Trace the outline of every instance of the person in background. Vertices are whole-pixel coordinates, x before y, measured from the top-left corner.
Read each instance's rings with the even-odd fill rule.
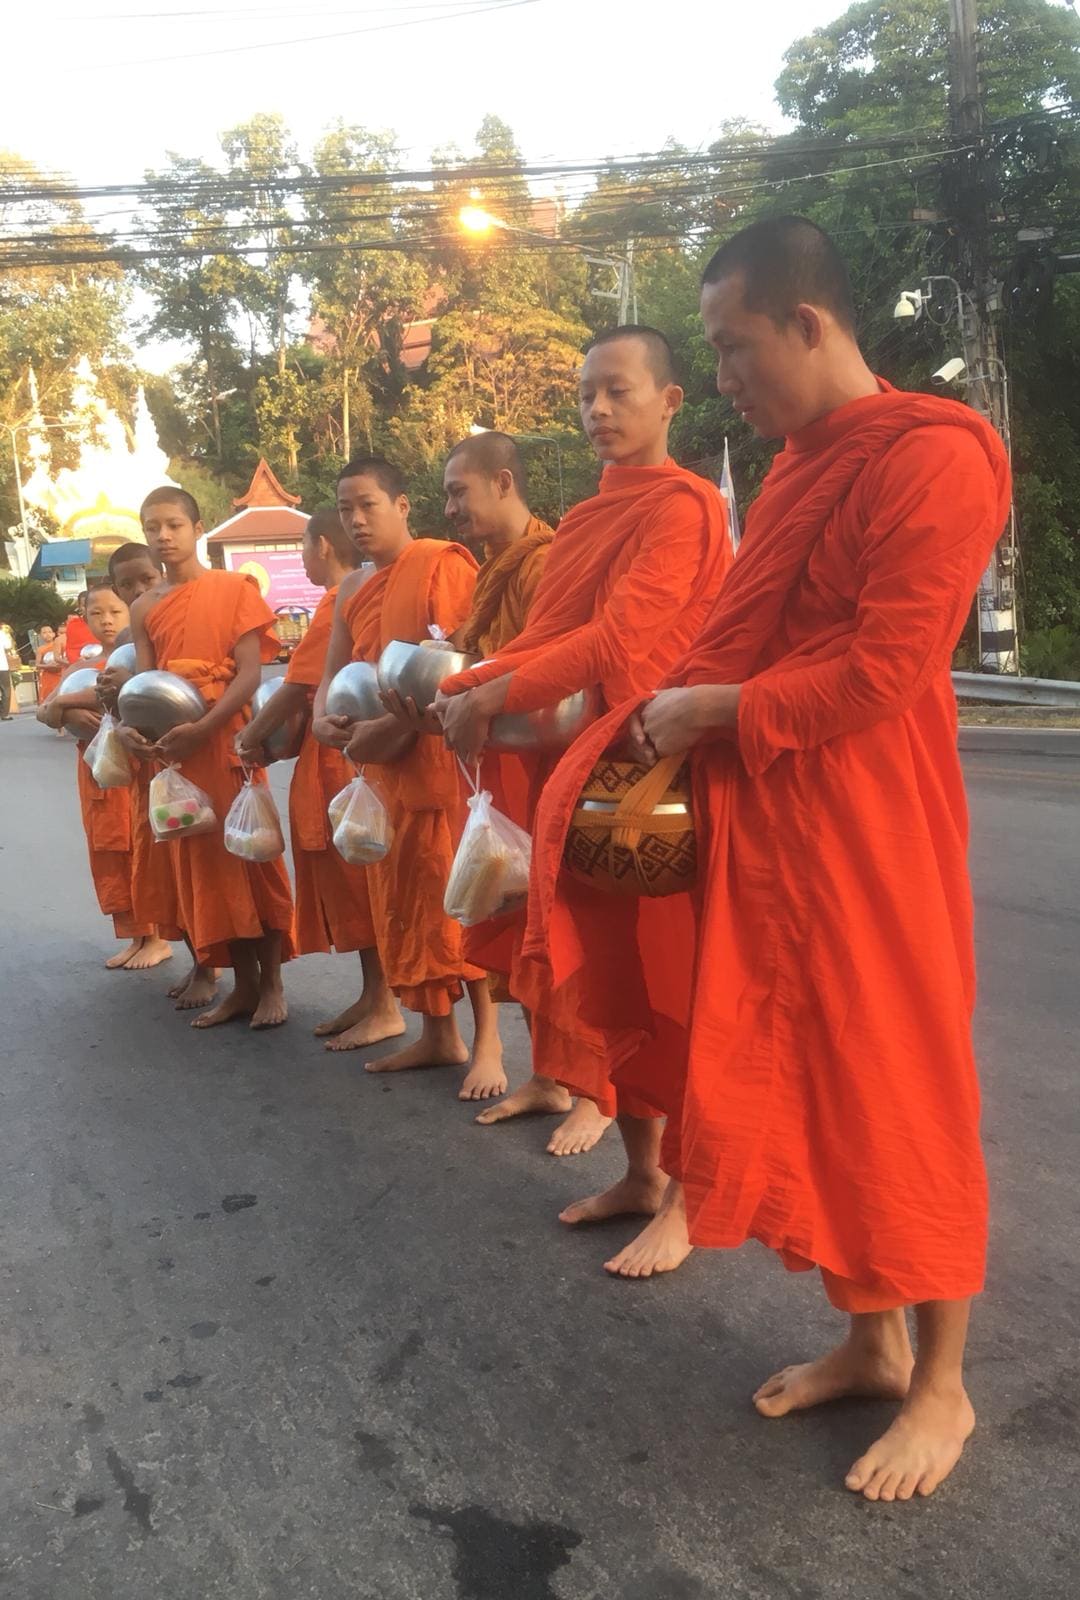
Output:
[[[12,673],[18,670],[20,662],[12,629],[6,622],[0,622],[0,721],[12,721],[13,687]]]

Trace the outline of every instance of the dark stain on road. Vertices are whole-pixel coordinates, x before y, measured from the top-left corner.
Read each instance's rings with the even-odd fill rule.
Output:
[[[276,1279],[276,1274],[269,1274],[255,1280],[256,1286],[262,1287],[266,1287],[273,1283]]]
[[[209,1220],[212,1214],[210,1211],[202,1211],[194,1214],[194,1220]]]
[[[105,1421],[105,1416],[93,1403],[85,1403],[83,1407],[83,1425],[88,1433],[95,1433],[100,1431]]]
[[[407,1335],[398,1348],[375,1372],[376,1381],[383,1385],[398,1381],[404,1374],[407,1365],[423,1348],[423,1337],[415,1330]]]
[[[181,1373],[166,1381],[168,1387],[175,1389],[191,1389],[202,1383],[203,1379],[201,1375],[193,1375],[186,1373]]]
[[[413,1504],[409,1514],[451,1534],[455,1546],[454,1577],[461,1600],[558,1600],[549,1580],[571,1560],[571,1552],[582,1543],[582,1535],[575,1529],[542,1521],[522,1526],[498,1517],[481,1506],[472,1506],[457,1510]]]
[[[211,1338],[219,1331],[221,1324],[213,1321],[202,1321],[192,1325],[189,1330],[192,1337],[201,1340]]]
[[[357,1454],[358,1464],[362,1470],[375,1473],[391,1471],[396,1464],[396,1457],[394,1452],[383,1438],[358,1428],[353,1435],[358,1447]]]
[[[158,1270],[165,1272],[171,1272],[174,1268],[175,1263],[173,1259],[168,1257],[162,1257],[158,1259]]]
[[[160,1402],[163,1398],[163,1389],[152,1389],[143,1392],[143,1399],[148,1402]]]
[[[254,1206],[258,1203],[256,1195],[239,1193],[225,1196],[221,1201],[222,1210],[227,1214],[232,1214]]]
[[[123,1490],[125,1495],[123,1509],[134,1517],[143,1533],[154,1533],[150,1515],[152,1496],[136,1485],[132,1471],[123,1461],[114,1449],[109,1448],[106,1454],[106,1460],[117,1486]]]
[[[77,1518],[92,1514],[101,1508],[105,1503],[103,1499],[86,1495],[78,1495],[74,1503],[74,1516]]]

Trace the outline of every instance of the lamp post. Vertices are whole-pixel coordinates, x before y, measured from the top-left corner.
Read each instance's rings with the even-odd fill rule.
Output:
[[[582,256],[588,264],[610,270],[614,275],[614,286],[610,289],[593,289],[594,295],[617,302],[619,325],[637,323],[638,313],[636,287],[633,264],[634,240],[628,240],[625,257],[595,255],[572,241],[555,239],[555,247],[570,250]],[[550,248],[553,240],[547,235],[517,226],[493,215],[473,202],[461,208],[457,217],[464,231],[480,237],[495,229],[540,241]]]

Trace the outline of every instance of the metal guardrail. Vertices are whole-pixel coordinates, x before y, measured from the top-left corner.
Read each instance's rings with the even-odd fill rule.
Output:
[[[953,672],[953,682],[957,698],[1023,706],[1080,708],[1080,682],[1064,680],[1052,680],[987,673]]]

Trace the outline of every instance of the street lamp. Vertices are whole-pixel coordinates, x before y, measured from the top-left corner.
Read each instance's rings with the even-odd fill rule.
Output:
[[[611,290],[595,289],[591,291],[598,297],[611,299],[618,304],[618,321],[620,325],[636,324],[638,319],[637,299],[633,265],[634,239],[627,240],[626,255],[621,257],[595,255],[574,242],[559,238],[554,242],[557,248],[568,249],[581,255],[588,264],[608,269],[614,274],[615,284]],[[459,225],[468,233],[481,237],[496,229],[540,241],[550,248],[553,242],[549,236],[510,223],[490,213],[474,202],[461,207],[458,214]]]

